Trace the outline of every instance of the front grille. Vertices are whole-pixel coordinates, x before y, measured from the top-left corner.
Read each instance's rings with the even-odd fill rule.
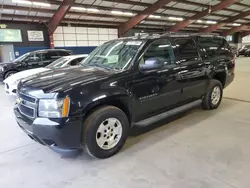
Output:
[[[37,105],[36,100],[36,98],[32,97],[22,93],[18,93],[18,107],[21,113],[27,117],[32,119],[35,118]]]
[[[36,102],[36,98],[34,98],[30,96],[20,93],[19,92],[19,97],[24,100],[29,102],[34,103]]]
[[[35,113],[34,109],[32,109],[23,105],[20,105],[19,108],[21,112],[30,117],[34,117],[34,111]]]

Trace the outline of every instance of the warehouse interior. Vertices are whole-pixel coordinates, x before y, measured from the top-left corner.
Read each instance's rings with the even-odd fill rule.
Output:
[[[149,188],[154,187],[163,188],[249,188],[250,184],[249,176],[250,170],[249,161],[250,157],[249,140],[250,122],[250,90],[249,86],[250,78],[250,37],[250,0],[86,0],[0,0],[0,65],[7,62],[11,62],[29,53],[39,50],[64,50],[75,55],[88,55],[98,47],[109,41],[125,37],[144,37],[167,33],[184,35],[194,33],[198,34],[223,36],[234,50],[235,56],[235,77],[233,82],[224,89],[221,105],[215,110],[203,110],[196,106],[189,110],[154,123],[149,127],[134,127],[121,151],[110,158],[101,160],[90,157],[84,150],[78,155],[67,157],[61,156],[44,146],[29,138],[17,124],[13,109],[17,101],[17,97],[6,93],[6,85],[0,80],[0,109],[1,113],[0,120],[1,124],[0,139],[0,187],[7,188],[25,187],[48,188],[56,187],[67,188],[75,188],[79,187],[98,188],[114,187]],[[243,48],[249,48],[249,54],[241,54]]]

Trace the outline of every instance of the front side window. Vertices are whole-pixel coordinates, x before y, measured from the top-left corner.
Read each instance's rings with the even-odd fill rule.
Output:
[[[143,56],[140,60],[140,64],[144,64],[147,59],[156,58],[161,61],[164,65],[168,65],[173,63],[174,61],[174,52],[170,42],[168,39],[158,39],[153,42],[152,42],[146,51]]]
[[[14,60],[14,63],[22,62],[24,60],[32,53],[27,53],[23,55]]]
[[[122,70],[126,70],[130,68],[132,64],[132,60],[137,53],[141,46],[143,45],[144,41],[140,40],[130,40],[126,39],[128,40],[116,40],[110,41],[96,48],[86,59],[81,62],[81,65],[85,67],[100,67],[108,69]]]
[[[41,61],[41,54],[39,53],[32,53],[34,54],[30,54],[25,60],[25,61],[30,62],[37,62]]]
[[[175,39],[176,48],[179,56],[179,61],[182,62],[190,61],[194,61],[199,59],[199,56],[195,42],[190,38],[185,38],[181,39]]]

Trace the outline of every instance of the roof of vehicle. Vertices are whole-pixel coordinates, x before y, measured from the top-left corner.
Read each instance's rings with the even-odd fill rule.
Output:
[[[77,58],[86,57],[89,55],[87,54],[77,54],[79,55],[74,55],[64,56],[61,58],[69,58],[73,59]]]
[[[37,50],[32,52],[43,52],[56,51],[62,51],[71,52],[71,50],[61,49],[45,49],[41,50]]]
[[[119,39],[129,39],[136,40],[141,39],[143,40],[160,38],[167,37],[185,37],[214,37],[225,38],[222,36],[217,35],[219,34],[205,33],[189,33],[173,32],[169,32],[165,33],[144,33],[136,36],[121,38]]]

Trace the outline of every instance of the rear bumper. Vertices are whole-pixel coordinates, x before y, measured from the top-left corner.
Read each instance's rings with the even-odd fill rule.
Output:
[[[223,88],[225,88],[231,83],[232,83],[235,77],[235,74],[233,73],[229,75],[228,75],[226,80],[225,87]]]
[[[25,116],[20,113],[19,109],[15,105],[14,110],[16,120],[21,129],[31,138],[36,141],[43,145],[50,147],[54,151],[64,156],[69,156],[77,154],[81,149],[81,140],[82,122],[81,118],[63,119],[58,119],[54,120],[46,118],[36,118],[33,120],[31,120]]]

